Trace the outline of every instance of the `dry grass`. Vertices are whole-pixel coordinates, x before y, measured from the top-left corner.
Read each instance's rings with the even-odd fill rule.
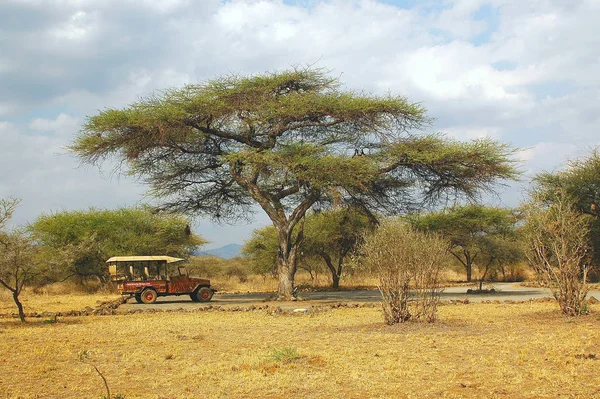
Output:
[[[257,275],[248,275],[246,281],[242,282],[235,276],[230,277],[220,276],[211,278],[211,283],[221,292],[227,293],[266,292],[277,292],[278,282],[276,277],[269,276],[265,277]],[[318,289],[331,289],[331,277],[326,273],[319,273],[312,279],[307,272],[300,270],[296,275],[295,284],[303,288]],[[340,290],[346,290],[370,288],[376,289],[379,283],[378,277],[356,274],[343,276],[340,283]],[[475,286],[476,282],[475,280],[469,283],[465,282],[465,276],[464,272],[447,269],[442,271],[440,278],[444,286],[456,286],[461,285]],[[522,273],[527,276],[527,280],[534,280],[535,276],[527,271]]]
[[[230,277],[219,276],[211,279],[211,284],[221,292],[229,293],[248,292],[276,292],[278,287],[278,278],[269,276],[265,277],[257,275],[248,275],[246,281],[240,281],[236,276]],[[317,274],[313,280],[309,274],[303,271],[299,271],[296,275],[295,281],[295,285],[300,286],[302,288],[310,287],[314,289],[330,289],[331,285],[331,279],[329,275],[323,273]],[[377,278],[361,275],[351,276],[344,276],[342,280],[340,289],[356,289],[368,287],[376,288],[378,282]]]
[[[34,294],[31,290],[27,290],[20,295],[20,299],[24,307],[25,313],[60,312],[66,312],[74,310],[81,310],[87,307],[97,307],[99,303],[116,299],[121,295],[102,293],[93,295],[81,293],[72,293],[56,295],[57,294]],[[0,290],[0,314],[7,314],[16,313],[17,309],[9,290]]]
[[[597,314],[571,319],[561,316],[554,303],[529,303],[517,305],[447,305],[440,309],[441,321],[435,324],[409,324],[390,327],[384,325],[378,309],[338,309],[305,316],[272,316],[263,311],[247,313],[235,312],[164,313],[58,319],[56,324],[32,322],[22,327],[16,320],[0,320],[0,351],[3,355],[0,368],[0,396],[10,398],[99,398],[104,394],[102,381],[90,365],[78,360],[81,351],[88,351],[88,362],[95,364],[108,380],[114,394],[121,393],[128,398],[247,398],[339,398],[587,398],[600,397],[600,361],[591,355],[600,356],[600,318]]]

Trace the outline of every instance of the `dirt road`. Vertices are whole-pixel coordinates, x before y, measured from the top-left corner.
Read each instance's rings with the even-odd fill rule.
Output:
[[[315,306],[339,303],[376,303],[382,299],[378,290],[356,290],[352,291],[325,291],[300,293],[301,301],[293,302],[272,302],[273,294],[258,293],[246,294],[216,294],[210,303],[193,303],[188,296],[172,297],[160,297],[155,304],[148,305],[144,304],[137,304],[132,298],[118,309],[118,313],[126,313],[135,309],[188,310],[200,307],[213,306],[232,307],[271,304],[285,308],[308,308]],[[518,283],[497,283],[492,285],[497,292],[488,294],[466,294],[468,287],[450,287],[445,289],[441,296],[442,301],[467,299],[472,302],[491,301],[500,300],[525,301],[525,300],[551,297],[550,291],[546,289],[523,287]],[[600,300],[600,292],[593,291],[588,295],[592,295]]]

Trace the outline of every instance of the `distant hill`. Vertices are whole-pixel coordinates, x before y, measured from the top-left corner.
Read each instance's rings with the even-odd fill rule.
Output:
[[[225,259],[230,259],[241,255],[241,251],[242,245],[234,243],[218,248],[205,250],[195,252],[195,255],[200,256],[216,256]]]

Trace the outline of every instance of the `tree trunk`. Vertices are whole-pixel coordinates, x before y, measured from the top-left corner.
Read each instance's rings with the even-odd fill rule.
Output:
[[[463,249],[463,253],[465,257],[464,261],[458,254],[457,254],[451,250],[450,249],[450,254],[454,256],[464,267],[466,271],[467,275],[467,281],[471,283],[472,275],[472,264],[473,260],[471,257],[469,252]]]
[[[486,265],[484,272],[480,279],[479,286],[479,291],[483,291],[482,290],[483,283],[489,270],[490,265],[494,262],[495,259],[493,257]]]
[[[340,278],[340,277],[336,272],[332,273],[332,288],[337,289],[339,288]]]
[[[332,278],[332,288],[337,289],[339,288],[340,276],[341,273],[338,273],[338,271],[333,264],[331,257],[325,252],[319,252],[320,255],[324,260],[327,266],[330,271]]]
[[[464,265],[466,269],[467,277],[467,282],[471,282],[472,280],[472,271],[473,259],[471,255],[470,251],[464,250],[465,257],[465,261]]]
[[[295,266],[291,259],[284,259],[280,258],[278,262],[278,276],[279,280],[278,295],[278,300],[290,300],[293,298],[294,284]]]
[[[294,292],[294,279],[297,268],[297,257],[298,249],[302,240],[302,233],[303,226],[300,225],[298,235],[294,241],[291,229],[278,229],[279,237],[279,246],[277,265],[277,271],[279,280],[278,295],[278,300],[292,300]]]
[[[18,310],[19,317],[22,323],[23,321],[23,324],[26,320],[25,319],[25,315],[23,307],[18,297],[19,297],[19,293],[15,290],[12,294],[13,298],[14,301],[17,306]]]
[[[334,288],[339,288],[339,285],[341,277],[345,254],[340,254],[338,258],[338,265],[337,269],[336,276],[334,279]]]

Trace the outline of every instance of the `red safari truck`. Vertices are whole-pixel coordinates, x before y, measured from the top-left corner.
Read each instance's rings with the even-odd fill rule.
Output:
[[[182,266],[177,266],[177,274],[168,272],[174,268],[170,265],[185,260],[167,256],[116,256],[106,260],[112,281],[116,282],[121,295],[129,295],[134,297],[138,303],[154,303],[159,296],[170,296],[189,295],[194,302],[207,302],[211,300],[216,289],[211,288],[210,280],[198,278],[189,277],[186,268]]]

